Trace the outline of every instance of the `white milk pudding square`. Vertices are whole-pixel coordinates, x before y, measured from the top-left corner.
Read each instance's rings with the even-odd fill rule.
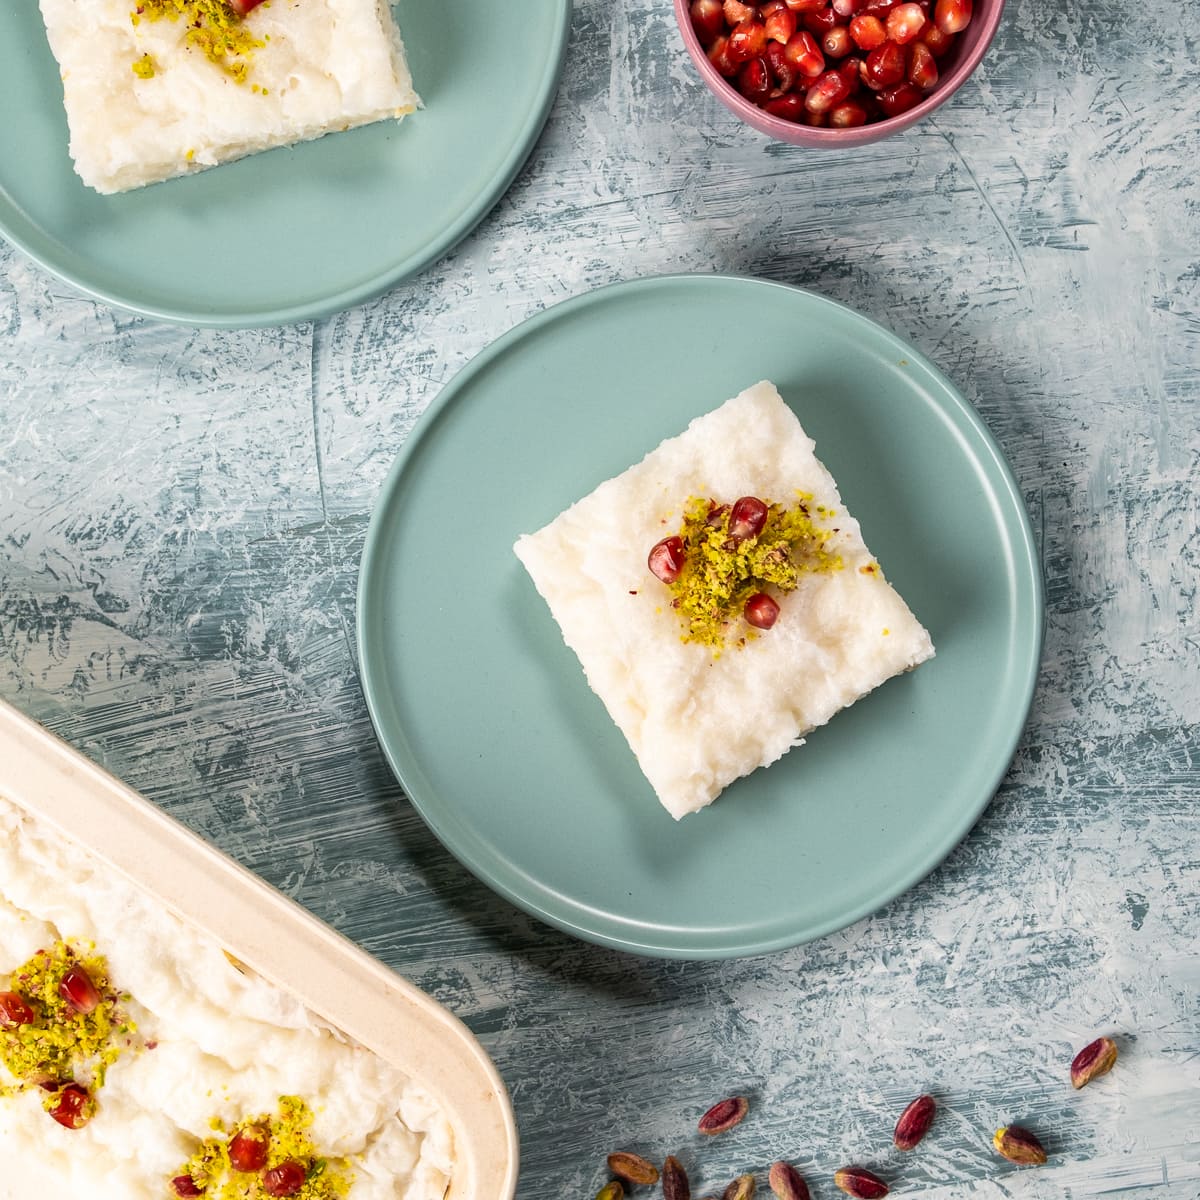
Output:
[[[387,0],[266,0],[262,3],[222,0],[39,0],[50,46],[60,66],[74,167],[84,183],[102,193],[119,192],[240,158],[251,153],[410,113],[419,105],[406,62],[403,45]],[[249,8],[243,18],[234,8]]]
[[[0,1146],[4,1147],[0,1197],[87,1197],[91,1200],[262,1200],[269,1196],[298,1196],[302,1200],[443,1200],[455,1168],[454,1135],[446,1116],[421,1084],[313,1015],[298,1000],[231,959],[214,939],[178,919],[155,900],[0,796]]]
[[[807,733],[890,678],[933,657],[931,638],[884,576],[808,437],[773,385],[762,381],[696,421],[616,478],[604,482],[538,532],[520,537],[514,547],[596,692],[625,737],[662,804],[677,819],[709,804],[733,781],[777,760]]]

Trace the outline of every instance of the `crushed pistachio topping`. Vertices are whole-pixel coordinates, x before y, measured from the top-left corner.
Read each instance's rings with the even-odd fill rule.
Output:
[[[135,26],[143,20],[154,22],[165,19],[184,22],[187,28],[184,38],[187,46],[200,52],[238,83],[246,82],[253,52],[265,45],[265,40],[254,37],[243,20],[225,0],[138,0],[137,6],[130,17]]]
[[[837,515],[834,511],[812,503],[812,494],[797,492],[798,501],[792,508],[768,501],[766,521],[758,535],[737,540],[729,533],[730,507],[702,497],[688,498],[678,535],[684,543],[685,561],[678,578],[668,586],[672,596],[671,603],[683,623],[682,641],[704,644],[718,652],[732,632],[736,634],[738,646],[757,634],[741,618],[747,599],[770,588],[783,592],[795,590],[803,573],[831,573],[843,569],[842,556],[827,546],[836,531],[822,523]]]
[[[350,1158],[321,1156],[311,1137],[312,1112],[301,1097],[280,1096],[277,1115],[262,1114],[249,1116],[230,1130],[220,1118],[212,1118],[208,1124],[214,1131],[172,1177],[188,1176],[208,1200],[269,1200],[263,1185],[263,1174],[286,1162],[297,1162],[306,1170],[304,1184],[293,1194],[299,1200],[340,1200],[348,1194],[355,1178]],[[270,1138],[266,1162],[261,1170],[252,1172],[234,1170],[230,1161],[228,1145],[239,1129],[254,1125],[267,1129]],[[164,1195],[176,1196],[168,1181]]]
[[[156,73],[155,65],[151,55],[148,53],[142,56],[133,63],[132,68],[133,72],[138,78],[145,79],[150,79],[154,77]]]
[[[18,994],[34,1012],[33,1021],[0,1030],[0,1060],[17,1082],[16,1090],[36,1086],[51,1088],[71,1081],[86,1082],[92,1092],[103,1086],[106,1071],[132,1042],[135,1026],[120,1016],[117,996],[110,985],[105,960],[90,947],[85,951],[60,940],[48,949],[42,949],[11,974],[7,987]],[[99,1001],[89,1013],[78,1012],[58,991],[64,975],[75,966],[83,967],[99,994]]]

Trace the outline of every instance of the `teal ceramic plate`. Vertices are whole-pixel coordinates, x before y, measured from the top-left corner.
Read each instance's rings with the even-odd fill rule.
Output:
[[[1039,562],[1020,495],[994,440],[954,387],[910,346],[855,312],[802,290],[738,277],[688,276],[651,279],[604,289],[552,307],[501,338],[462,371],[422,418],[387,481],[367,537],[359,588],[358,635],[365,694],[381,744],[409,796],[436,835],[477,877],[532,914],[585,939],[649,955],[693,958],[747,955],[782,948],[834,931],[875,910],[928,874],[971,828],[1006,771],[1026,719],[1038,671],[1043,614]],[[733,784],[711,807],[676,823],[663,811],[511,549],[513,542],[743,388],[763,378],[774,381],[807,430],[890,579],[932,634],[938,656],[847,709],[776,764]]]
[[[386,122],[269,152],[190,177],[107,198],[86,189],[73,172],[57,67],[49,50],[36,0],[0,4],[0,111],[21,117],[0,122],[0,233],[49,270],[93,297],[151,317],[205,326],[269,325],[314,318],[363,302],[431,265],[472,229],[502,196],[528,155],[548,115],[562,67],[570,24],[571,0],[536,0],[521,7],[517,37],[510,5],[466,0],[401,0],[395,5],[416,86],[427,107],[400,123]]]

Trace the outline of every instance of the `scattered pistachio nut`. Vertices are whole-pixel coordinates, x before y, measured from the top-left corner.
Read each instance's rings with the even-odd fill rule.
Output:
[[[662,1188],[664,1200],[691,1200],[690,1182],[682,1165],[676,1157],[668,1156],[664,1163],[662,1171]]]
[[[932,1124],[936,1110],[936,1103],[931,1095],[925,1094],[914,1099],[902,1112],[897,1122],[894,1133],[894,1143],[897,1148],[903,1151],[911,1150],[923,1139]]]
[[[1032,1165],[1046,1163],[1047,1156],[1042,1144],[1032,1132],[1019,1126],[1006,1126],[997,1130],[993,1137],[993,1145],[997,1152],[1010,1161],[1022,1165]]]
[[[749,1103],[745,1096],[734,1096],[723,1100],[712,1106],[700,1119],[698,1127],[700,1133],[711,1136],[725,1132],[739,1124],[748,1113]]]
[[[809,1190],[803,1178],[793,1166],[784,1161],[777,1161],[770,1167],[768,1181],[772,1191],[779,1200],[810,1200]]]
[[[602,1187],[596,1195],[595,1200],[624,1200],[624,1189],[620,1180],[611,1180]]]
[[[889,1188],[885,1181],[867,1169],[859,1166],[850,1166],[842,1168],[835,1172],[834,1181],[837,1187],[858,1200],[880,1200],[888,1194]]]
[[[753,1174],[747,1173],[739,1176],[728,1185],[723,1194],[722,1200],[753,1200],[756,1189],[756,1180]]]
[[[607,1164],[611,1173],[624,1183],[632,1185],[650,1185],[656,1183],[661,1175],[658,1168],[644,1157],[628,1151],[618,1151],[607,1155]]]
[[[1080,1089],[1095,1079],[1108,1073],[1114,1065],[1118,1056],[1118,1049],[1114,1041],[1106,1037],[1101,1037],[1090,1043],[1077,1053],[1071,1064],[1070,1072],[1072,1084],[1075,1089]]]

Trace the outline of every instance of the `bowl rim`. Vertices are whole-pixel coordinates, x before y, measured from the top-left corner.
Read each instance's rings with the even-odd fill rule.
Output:
[[[975,70],[987,52],[995,36],[1006,0],[992,0],[988,5],[978,4],[973,19],[980,22],[978,34],[969,52],[960,58],[926,98],[907,112],[866,125],[839,129],[801,125],[770,114],[742,96],[730,82],[716,70],[707,56],[691,23],[689,0],[674,0],[674,9],[679,30],[688,54],[710,91],[729,109],[761,133],[792,144],[822,147],[850,144],[864,144],[901,132],[933,112],[949,99]]]

